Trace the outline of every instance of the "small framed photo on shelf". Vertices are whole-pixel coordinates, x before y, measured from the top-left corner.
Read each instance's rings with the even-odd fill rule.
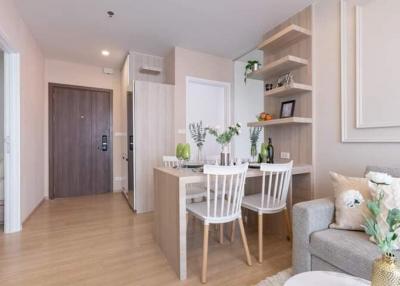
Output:
[[[295,104],[295,100],[289,100],[291,101],[286,101],[281,103],[280,118],[286,118],[293,117],[294,115]]]

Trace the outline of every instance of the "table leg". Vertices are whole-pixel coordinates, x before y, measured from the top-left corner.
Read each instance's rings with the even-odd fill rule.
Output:
[[[187,264],[186,241],[186,231],[187,227],[186,220],[186,199],[185,184],[178,178],[157,170],[155,170],[154,175],[154,238],[170,264],[181,280],[187,279]]]

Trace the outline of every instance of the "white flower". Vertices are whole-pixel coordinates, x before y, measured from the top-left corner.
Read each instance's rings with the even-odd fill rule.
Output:
[[[365,177],[373,183],[374,183],[378,185],[382,184],[386,185],[390,185],[391,184],[393,180],[392,176],[389,175],[385,173],[375,172],[370,171]]]
[[[339,198],[341,201],[342,199],[343,204],[350,208],[352,208],[356,207],[360,205],[364,202],[364,199],[360,192],[356,190],[352,189],[342,193]]]
[[[237,125],[239,128],[242,126],[240,122],[238,122]]]

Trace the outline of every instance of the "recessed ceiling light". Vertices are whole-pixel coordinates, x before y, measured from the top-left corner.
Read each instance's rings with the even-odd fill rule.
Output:
[[[107,50],[102,50],[102,52],[101,52],[103,56],[109,56],[110,54],[111,53]]]

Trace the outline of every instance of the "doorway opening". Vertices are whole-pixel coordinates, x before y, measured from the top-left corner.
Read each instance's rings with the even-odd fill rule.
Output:
[[[21,218],[20,183],[20,112],[20,55],[16,49],[12,46],[5,35],[0,30],[0,49],[2,52],[2,73],[0,87],[2,98],[2,105],[0,108],[0,123],[3,127],[0,131],[3,140],[0,140],[0,153],[3,157],[2,163],[3,179],[3,207],[4,233],[10,233],[17,232],[22,229]]]
[[[190,77],[186,77],[186,127],[187,131],[189,123],[196,123],[202,121],[203,125],[217,128],[223,130],[231,124],[231,106],[230,83],[217,81],[213,81],[199,78]],[[214,140],[206,140],[203,150],[205,157],[218,157],[221,151],[219,144]],[[190,144],[195,156],[196,158],[198,150],[191,137],[189,131],[186,134],[186,141]]]

